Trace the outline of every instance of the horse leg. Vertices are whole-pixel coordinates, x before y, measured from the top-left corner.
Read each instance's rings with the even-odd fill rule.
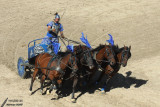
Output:
[[[107,85],[109,81],[111,78],[112,77],[108,75],[108,76],[104,84],[101,89],[102,93],[105,93],[105,91],[107,87]]]
[[[78,76],[74,77],[73,86],[72,97],[71,98],[73,103],[77,103],[76,102],[74,95],[76,86],[78,81],[78,77],[76,77]]]
[[[99,77],[97,81],[96,80],[96,84],[100,84],[101,81],[103,76],[104,76],[104,72],[102,72]]]
[[[34,81],[38,72],[38,69],[34,69],[36,70],[33,72],[33,75],[31,79],[30,92],[33,92],[32,91],[32,89]],[[33,93],[31,93],[31,94],[32,94]]]
[[[53,89],[56,90],[57,89],[56,84],[55,78],[54,80],[53,78],[51,86],[49,90],[50,93]]]
[[[46,76],[44,75],[42,75],[41,80],[41,92],[43,95],[43,86]]]
[[[56,85],[56,80],[54,79],[52,80],[52,83],[50,88],[49,91],[51,93],[52,92],[53,95],[54,95],[54,99],[56,99],[57,100],[59,98],[59,89],[58,90]],[[54,91],[52,92],[52,91]],[[53,92],[55,92],[53,93]]]

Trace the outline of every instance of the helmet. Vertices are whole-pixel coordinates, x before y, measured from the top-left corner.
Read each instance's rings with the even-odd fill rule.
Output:
[[[60,19],[60,15],[59,17],[58,13],[55,13],[55,20],[56,18]]]

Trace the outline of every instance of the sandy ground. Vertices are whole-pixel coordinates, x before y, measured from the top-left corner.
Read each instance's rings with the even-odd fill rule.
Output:
[[[159,0],[124,0],[122,1],[116,0],[61,0],[57,1],[53,0],[14,0],[12,1],[0,0],[0,60],[0,99],[0,106],[8,96],[9,100],[19,99],[17,100],[23,100],[23,107],[45,107],[43,106],[52,107],[57,106],[60,107],[70,107],[74,106],[79,107],[92,107],[99,106],[97,107],[132,106],[136,106],[159,107],[160,105],[159,101],[160,97],[160,65],[159,67],[160,59],[160,30],[159,32],[160,24],[160,5]],[[127,67],[121,69],[116,77],[114,77],[112,81],[113,88],[105,94],[101,94],[100,92],[86,93],[79,97],[76,104],[72,104],[70,101],[70,96],[64,97],[57,101],[51,100],[54,96],[50,95],[41,95],[39,90],[34,93],[31,97],[29,94],[30,79],[22,79],[18,76],[16,66],[18,57],[22,56],[27,60],[27,46],[28,42],[34,39],[41,38],[46,35],[46,24],[52,20],[56,11],[62,16],[61,22],[65,28],[64,35],[69,38],[80,41],[81,32],[87,35],[92,46],[94,47],[101,43],[105,44],[108,38],[107,34],[109,33],[113,35],[116,44],[120,46],[127,45],[127,46],[131,45],[132,56],[128,63]],[[40,85],[38,81],[36,81],[33,86],[33,90],[37,90]],[[76,92],[77,97],[81,92]],[[7,104],[12,103],[8,101]]]

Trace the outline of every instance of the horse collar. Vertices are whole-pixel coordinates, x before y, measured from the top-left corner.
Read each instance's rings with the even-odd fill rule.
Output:
[[[98,52],[96,52],[98,51],[94,52],[93,59],[96,60],[96,56]]]
[[[57,66],[55,70],[62,74],[63,75],[64,75],[64,71],[61,69],[60,64],[62,58],[59,58],[57,64]]]

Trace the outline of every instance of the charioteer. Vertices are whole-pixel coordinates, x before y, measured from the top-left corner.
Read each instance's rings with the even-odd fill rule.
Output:
[[[48,23],[47,26],[47,30],[48,30],[47,34],[42,41],[43,44],[49,44],[51,42],[59,43],[58,34],[60,31],[60,36],[63,38],[65,38],[63,32],[64,28],[63,30],[63,26],[60,22],[60,17],[56,11],[54,20]]]

